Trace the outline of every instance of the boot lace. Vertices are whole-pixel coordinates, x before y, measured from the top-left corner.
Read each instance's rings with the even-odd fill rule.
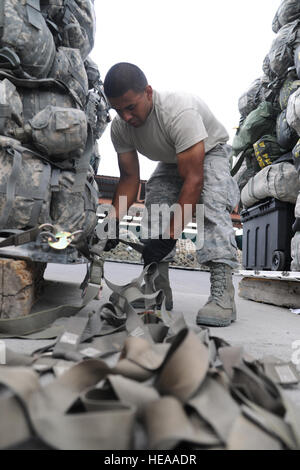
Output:
[[[211,296],[214,298],[218,298],[222,296],[226,287],[226,276],[225,269],[224,265],[220,264],[215,264],[215,265],[211,267]]]

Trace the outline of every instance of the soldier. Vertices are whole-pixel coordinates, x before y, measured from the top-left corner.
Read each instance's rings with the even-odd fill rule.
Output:
[[[119,196],[127,196],[127,209],[134,203],[139,185],[139,169],[138,152],[148,158],[159,162],[154,172],[147,183],[145,204],[151,219],[151,205],[156,204],[166,204],[171,207],[175,202],[182,210],[182,223],[186,224],[186,208],[192,206],[194,210],[198,202],[204,204],[204,240],[203,247],[197,250],[197,261],[210,267],[211,292],[207,302],[197,315],[196,324],[215,326],[229,326],[236,318],[236,312],[232,279],[232,270],[238,266],[236,255],[237,248],[230,213],[239,201],[239,193],[237,185],[230,175],[228,148],[226,143],[229,137],[223,125],[218,121],[205,103],[199,98],[190,94],[167,92],[162,93],[152,89],[143,73],[137,66],[127,63],[118,63],[109,70],[104,81],[104,90],[111,106],[118,114],[113,120],[111,128],[111,138],[118,157],[120,172],[120,180],[114,196],[113,203],[118,221],[124,214],[120,213]],[[175,246],[178,235],[178,222],[174,223],[175,216],[171,218],[168,239],[160,230],[159,237],[146,240],[143,256],[146,265],[152,262],[158,262],[160,273],[156,286],[165,290],[168,308],[172,307],[172,293],[168,279],[168,256]],[[119,240],[107,240],[106,251],[116,246]]]

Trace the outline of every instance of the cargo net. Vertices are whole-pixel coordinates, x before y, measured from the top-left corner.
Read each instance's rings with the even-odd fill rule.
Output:
[[[176,246],[176,254],[174,258],[174,261],[170,262],[170,266],[184,269],[201,270],[209,270],[206,266],[197,264],[196,251],[194,243],[188,239],[178,239]],[[116,261],[130,263],[143,264],[140,253],[125,244],[119,243],[116,248],[106,253],[106,259]],[[120,237],[132,242],[139,243],[138,238],[130,231],[121,228],[120,233]]]

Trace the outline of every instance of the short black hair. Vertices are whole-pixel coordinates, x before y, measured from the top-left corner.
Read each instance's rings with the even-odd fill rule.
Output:
[[[140,68],[133,64],[124,62],[116,64],[110,68],[106,75],[104,82],[104,91],[106,96],[113,98],[119,97],[126,93],[127,91],[132,90],[137,93],[143,92],[148,84],[147,79],[145,75]]]

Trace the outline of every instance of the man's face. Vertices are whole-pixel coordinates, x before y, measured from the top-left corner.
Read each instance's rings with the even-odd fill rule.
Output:
[[[114,98],[108,98],[112,108],[115,109],[119,116],[126,122],[136,128],[142,126],[145,122],[152,108],[153,99],[152,101],[153,91],[149,84],[142,93],[137,93],[132,90],[127,91],[125,94],[120,97]]]

